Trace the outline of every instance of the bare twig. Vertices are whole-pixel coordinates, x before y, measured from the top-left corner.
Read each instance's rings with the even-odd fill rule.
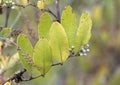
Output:
[[[29,3],[29,4],[25,6],[25,5],[18,4],[14,4],[15,6],[25,8],[29,6],[34,6],[32,7],[38,8],[36,4]],[[44,12],[44,11],[49,13],[55,17],[57,20],[58,17],[49,9],[43,9],[45,10],[40,10]]]
[[[16,80],[14,81],[17,83],[24,81],[30,81],[36,79],[40,77],[44,77],[45,75],[46,74],[42,74],[35,77],[32,77],[32,76],[28,79],[24,79],[22,78],[24,73],[28,71],[25,69],[22,70],[16,74],[15,74],[11,77],[2,83],[2,85],[3,85],[7,82]],[[62,63],[58,63],[57,64],[53,64],[50,66],[64,65]]]
[[[18,78],[19,82],[21,80],[21,76],[26,72],[26,69],[23,69],[23,70],[16,74],[13,75],[15,76],[13,76],[1,84],[2,85],[3,85],[7,82],[15,80],[16,82]]]
[[[4,13],[2,11],[2,6],[0,4],[0,14]]]
[[[60,22],[61,21],[60,18],[60,11],[59,0],[56,0],[55,5],[56,3],[56,7],[57,17],[57,21]]]
[[[42,74],[40,75],[39,75],[35,77],[30,77],[30,79],[24,80],[22,81],[28,81],[36,79],[40,77],[44,77],[45,75],[46,74]]]
[[[5,23],[5,27],[9,26],[8,25],[8,22],[10,14],[10,12],[11,8],[7,6],[6,8],[6,12]]]
[[[50,13],[52,15],[57,19],[57,16],[49,9],[44,9],[43,11]]]
[[[57,64],[52,64],[51,66],[63,65],[63,63],[55,63]]]
[[[16,4],[13,5],[15,6],[25,8],[29,6],[33,6],[33,7],[37,8],[36,4],[29,3],[28,5]]]

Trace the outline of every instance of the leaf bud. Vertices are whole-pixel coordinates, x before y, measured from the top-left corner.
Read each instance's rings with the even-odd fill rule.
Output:
[[[37,2],[37,7],[42,10],[44,9],[44,4],[43,0]]]

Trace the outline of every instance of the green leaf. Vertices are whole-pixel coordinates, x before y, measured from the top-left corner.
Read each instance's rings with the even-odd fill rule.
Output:
[[[68,5],[62,13],[61,22],[61,23],[63,26],[65,30],[65,31],[67,34],[68,39],[70,47],[74,46],[75,44],[75,40],[77,28],[77,24],[75,15],[76,14],[72,13],[72,8],[69,6]]]
[[[51,48],[47,40],[45,39],[40,39],[35,46],[33,56],[34,62],[35,64],[41,72],[41,73],[45,74],[50,68],[52,64],[52,53]]]
[[[33,48],[29,40],[25,35],[21,34],[20,34],[17,39],[17,43],[20,49],[19,53],[20,59],[23,65],[27,70],[31,70],[32,65],[33,61],[32,60],[33,52]]]
[[[10,35],[11,29],[9,28],[3,28],[3,29],[0,33],[0,37],[8,37]]]
[[[53,56],[53,60],[54,58],[57,62],[61,62],[62,63],[68,58],[69,54],[69,45],[68,41],[67,36],[64,29],[60,23],[56,22],[54,22],[51,27],[50,30],[50,36],[49,34],[50,38],[50,43],[52,50]]]
[[[87,14],[89,13],[83,13],[81,16],[79,26],[77,32],[75,44],[75,52],[79,52],[82,47],[86,44],[87,44],[91,36],[91,33],[92,21],[89,15]]]
[[[41,15],[39,24],[38,25],[38,29],[39,37],[41,38],[45,37],[43,38],[48,38],[49,29],[50,29],[52,22],[52,20],[49,14],[47,13],[43,13],[43,15]]]

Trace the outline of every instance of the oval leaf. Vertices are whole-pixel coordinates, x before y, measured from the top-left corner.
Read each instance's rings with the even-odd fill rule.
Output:
[[[45,74],[50,68],[52,64],[52,53],[51,48],[47,40],[45,39],[40,39],[35,46],[33,56],[34,62],[35,64],[41,72],[41,73]]]
[[[33,48],[29,40],[25,35],[21,34],[20,34],[17,39],[17,43],[20,49],[19,54],[21,61],[23,65],[27,70],[31,70],[31,66],[32,68],[31,64],[33,63],[32,58],[33,52]]]
[[[64,28],[66,33],[67,33],[68,40],[69,42],[69,46],[71,47],[75,45],[75,39],[76,35],[77,25],[76,18],[74,13],[72,13],[72,8],[69,6],[68,5],[62,13],[61,21],[61,25],[62,24]]]
[[[52,20],[49,14],[47,13],[43,13],[43,15],[41,15],[39,24],[38,25],[38,31],[39,37],[44,38],[42,37],[47,38],[48,38],[49,29],[50,29],[52,22]]]
[[[83,13],[80,19],[80,23],[78,29],[76,37],[75,51],[75,52],[79,52],[82,47],[83,46],[88,43],[89,40],[91,36],[91,33],[92,21],[90,17],[87,13]]]
[[[50,36],[49,34],[50,38],[50,43],[52,50],[53,55],[53,59],[54,59],[58,62],[62,63],[68,58],[69,54],[69,45],[68,41],[67,36],[64,29],[61,24],[57,23],[59,22],[54,22],[51,27],[50,30]]]

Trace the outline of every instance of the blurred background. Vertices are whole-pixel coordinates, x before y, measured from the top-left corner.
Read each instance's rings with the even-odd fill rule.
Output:
[[[86,55],[88,56],[82,56],[75,58],[71,58],[66,61],[63,65],[64,66],[58,66],[52,67],[48,73],[46,74],[45,78],[40,78],[30,81],[26,82],[22,82],[16,85],[120,85],[120,0],[60,0],[60,5],[61,11],[63,10],[66,5],[68,5],[72,6],[74,14],[75,13],[78,20],[81,15],[82,12],[87,11],[90,15],[92,19],[93,23],[92,32],[92,36],[90,42],[89,41],[90,47],[90,52]],[[34,45],[35,44],[37,40],[36,35],[37,37],[37,27],[39,20],[39,18],[42,13],[41,11],[31,6],[29,6],[25,8],[16,8],[11,10],[8,25],[8,27],[12,29],[13,35],[12,35],[15,39],[15,33],[20,32],[22,32],[26,34]],[[19,59],[15,49],[16,49],[14,45],[9,45],[9,42],[7,42],[6,47],[0,47],[0,65],[1,63],[0,69],[1,67],[0,74],[0,82],[4,81],[16,72],[23,68],[21,64],[18,61]],[[3,27],[5,23],[5,7],[2,14],[0,14],[0,27]],[[55,9],[55,5],[56,4],[52,3],[45,6],[50,8],[49,9],[55,13],[56,13]],[[9,67],[9,63],[13,63],[13,66]],[[30,0],[31,2],[35,2],[35,4],[37,0]],[[15,58],[16,61],[12,62]]]

